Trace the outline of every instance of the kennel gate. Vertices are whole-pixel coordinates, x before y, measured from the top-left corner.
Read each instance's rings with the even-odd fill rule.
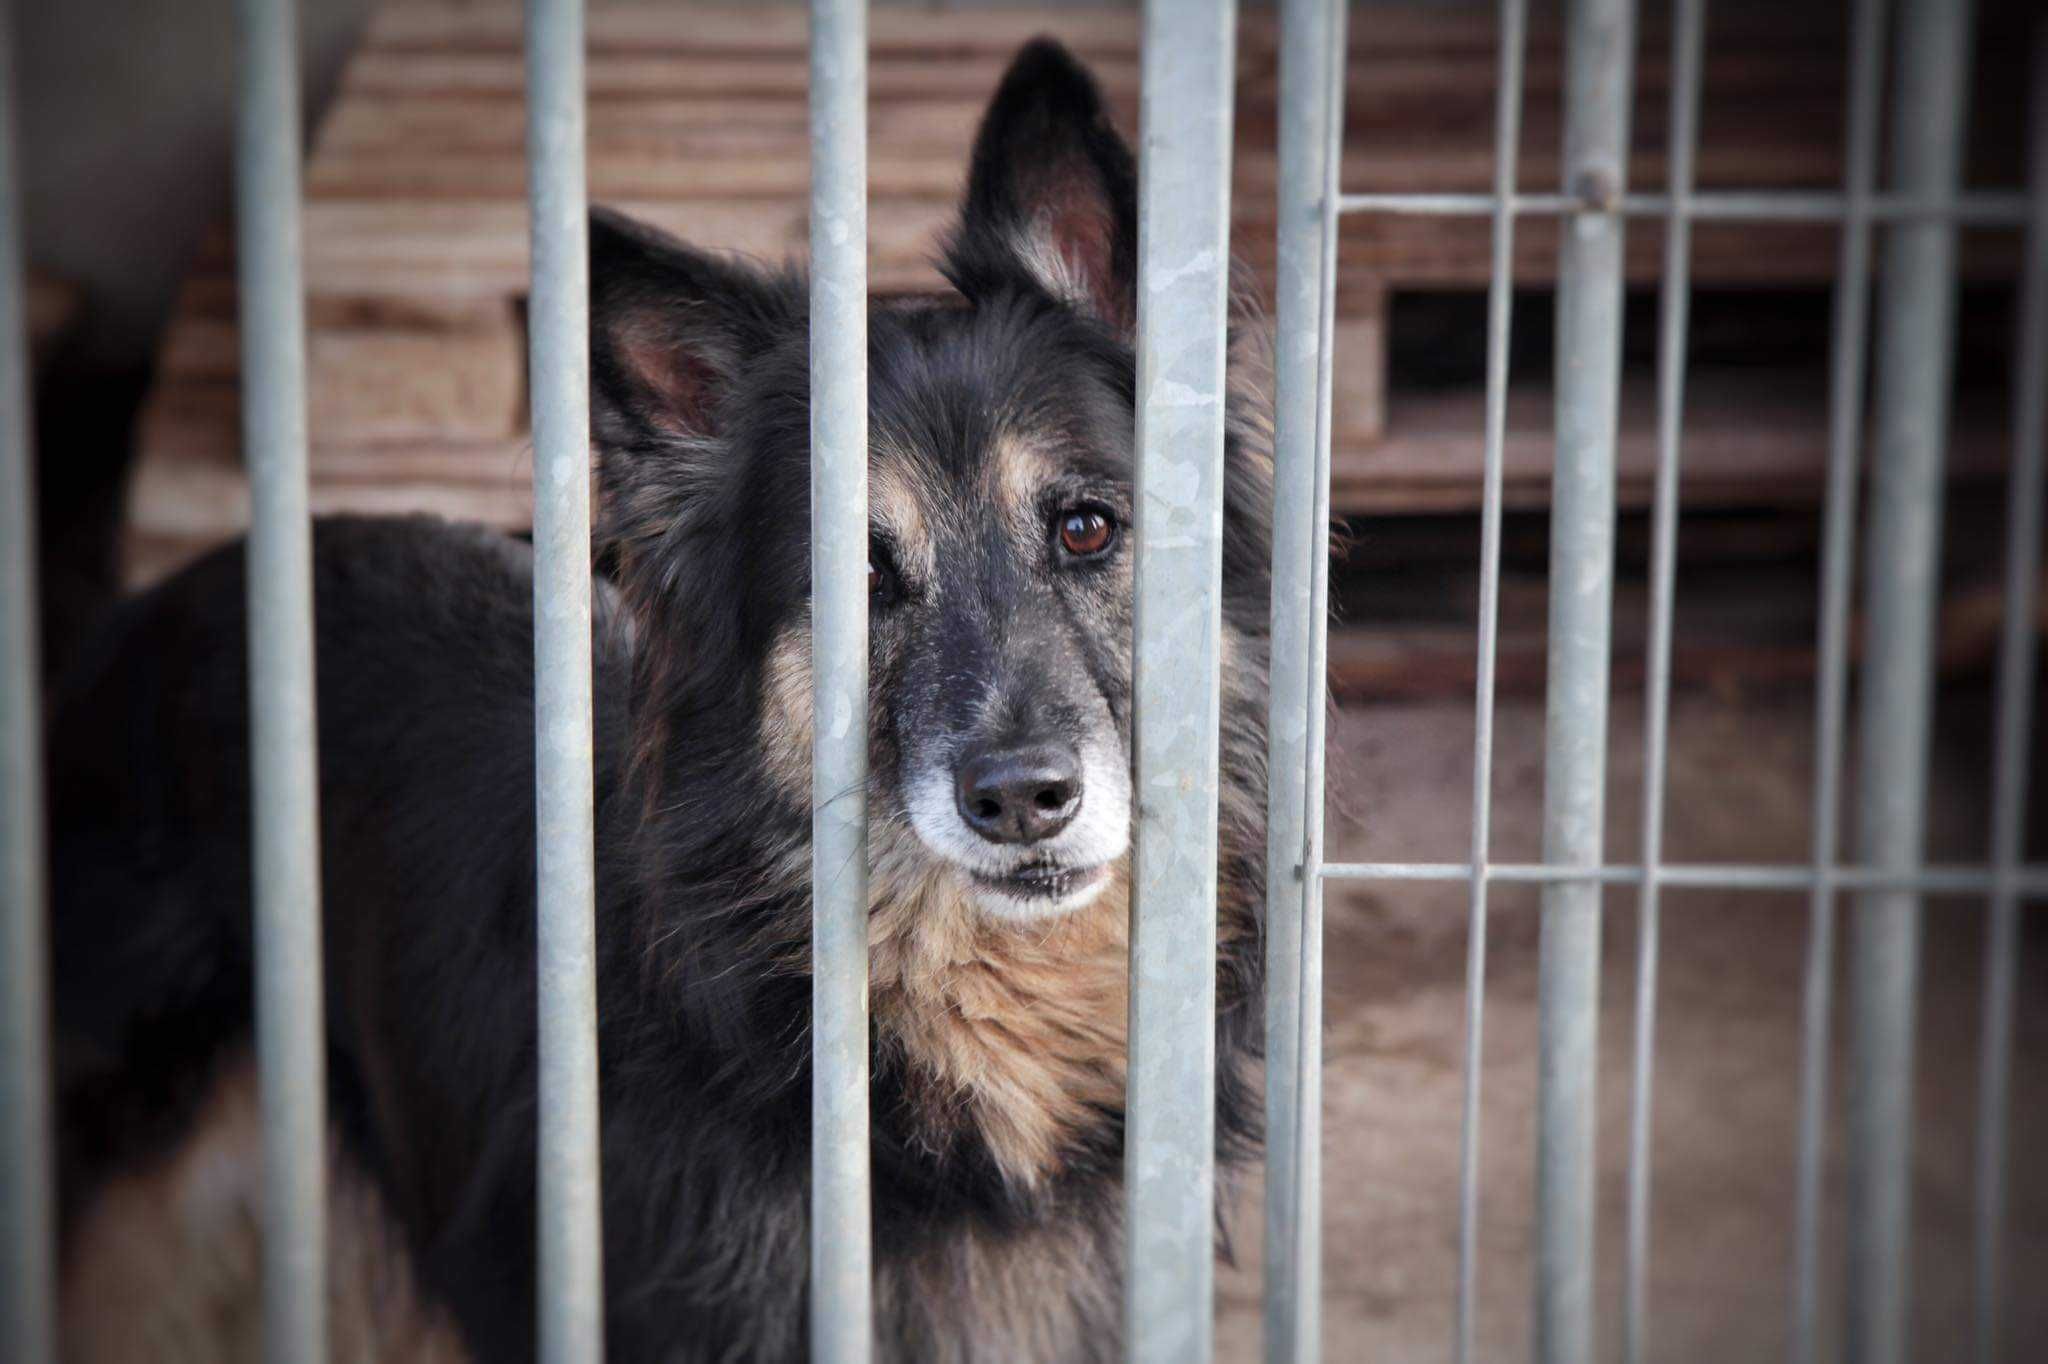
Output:
[[[1975,1199],[1975,1357],[1997,1353],[2004,1177],[2020,904],[2048,895],[2048,868],[2023,861],[2048,349],[2048,43],[2035,50],[2027,191],[1963,193],[1959,150],[1966,111],[1969,5],[1900,0],[1889,190],[1879,192],[1880,118],[1888,0],[1853,0],[1845,183],[1839,192],[1695,190],[1704,0],[1678,0],[1673,25],[1668,185],[1661,195],[1627,189],[1635,9],[1630,0],[1573,0],[1566,25],[1564,187],[1517,192],[1526,0],[1501,0],[1494,180],[1490,194],[1341,194],[1345,8],[1332,0],[1284,0],[1276,352],[1276,491],[1269,812],[1266,1356],[1318,1355],[1321,892],[1328,879],[1434,880],[1469,886],[1464,1113],[1454,1354],[1472,1359],[1488,888],[1542,886],[1537,1353],[1548,1362],[1593,1354],[1593,1090],[1601,896],[1605,886],[1635,886],[1637,957],[1622,1341],[1640,1359],[1650,1323],[1645,1296],[1659,892],[1663,886],[1808,892],[1790,1354],[1811,1360],[1816,1340],[1821,1162],[1837,894],[1859,893],[1851,972],[1849,1355],[1881,1362],[1905,1357],[1909,1120],[1920,895],[1982,894],[1989,901]],[[1177,1361],[1210,1353],[1218,595],[1234,5],[1150,0],[1143,20],[1136,790],[1128,1204],[1130,1356]],[[1331,321],[1340,212],[1489,217],[1491,237],[1471,858],[1465,864],[1324,862],[1322,852]],[[1837,222],[1811,860],[1807,865],[1674,864],[1661,859],[1691,223]],[[322,1032],[295,28],[290,0],[241,0],[241,101],[236,145],[250,540],[259,1061],[265,1133],[265,1331],[269,1358],[325,1355]],[[595,1360],[602,1349],[593,963],[582,0],[528,0],[540,938],[540,1298],[542,1357]],[[870,1352],[865,947],[865,5],[813,0],[814,1352],[859,1361]],[[10,36],[0,22],[0,1348],[10,1360],[54,1359],[53,1172],[27,341],[23,327]],[[1990,863],[1921,861],[1942,463],[1959,224],[2024,229]],[[1511,264],[1516,219],[1555,215],[1562,227],[1543,861],[1495,864],[1488,854]],[[1602,858],[1622,246],[1625,222],[1664,221],[1642,855],[1632,866]],[[1888,232],[1878,320],[1860,860],[1839,856],[1870,267],[1877,228]]]

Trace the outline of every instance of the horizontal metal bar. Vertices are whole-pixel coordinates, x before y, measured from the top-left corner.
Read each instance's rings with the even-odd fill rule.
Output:
[[[1627,194],[1616,203],[1603,203],[1580,196],[1552,193],[1516,194],[1509,205],[1515,216],[1569,215],[1587,211],[1618,212],[1629,218],[1666,218],[1680,212],[1693,221],[1816,223],[1841,221],[1850,217],[1850,198],[1837,192],[1733,190],[1696,192],[1679,204],[1665,194]],[[1868,199],[1867,216],[1874,221],[1946,221],[1976,226],[2021,227],[2027,222],[2027,197],[2020,191],[1987,191],[1940,198],[1876,195]],[[1339,212],[1432,217],[1491,217],[1497,200],[1493,193],[1372,193],[1345,194],[1339,199]]]
[[[1663,887],[1760,891],[1807,891],[1817,889],[1912,891],[1940,895],[1988,895],[2009,887],[2021,899],[2048,899],[2048,864],[2003,869],[1977,865],[1930,865],[1908,871],[1856,865],[1825,867],[1767,864],[1663,864],[1647,876],[1642,865],[1612,864],[1585,867],[1534,863],[1498,863],[1476,868],[1467,863],[1326,863],[1318,871],[1323,880],[1466,882],[1477,876],[1489,882],[1537,884],[1580,883],[1641,885],[1648,879]]]

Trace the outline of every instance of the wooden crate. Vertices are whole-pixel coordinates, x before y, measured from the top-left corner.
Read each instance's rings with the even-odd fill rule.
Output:
[[[523,325],[527,262],[520,5],[469,0],[391,0],[374,18],[318,131],[307,169],[304,234],[310,311],[312,505],[319,511],[422,508],[519,527],[529,516]],[[804,251],[807,173],[805,17],[799,9],[594,8],[588,65],[590,193],[700,244],[779,261]],[[1015,47],[1042,31],[1064,38],[1098,72],[1127,133],[1136,133],[1137,18],[1098,10],[919,13],[885,8],[872,15],[870,274],[878,291],[940,288],[929,258],[955,207],[974,123]],[[1467,508],[1478,502],[1480,407],[1476,392],[1409,398],[1386,391],[1387,301],[1392,289],[1483,289],[1489,253],[1486,223],[1352,215],[1342,223],[1335,400],[1335,503],[1341,511]],[[125,540],[129,580],[146,581],[244,527],[248,499],[239,466],[233,255],[223,233],[205,251],[183,289],[143,418]],[[1470,190],[1489,184],[1496,33],[1491,13],[1390,10],[1361,14],[1351,29],[1343,180],[1349,190]],[[1842,45],[1837,16],[1790,6],[1715,21],[1699,167],[1701,186],[1827,186],[1839,178]],[[1701,393],[1687,493],[1701,497],[1806,497],[1818,486],[1824,446],[1820,404],[1766,390]],[[1245,15],[1239,45],[1234,248],[1264,276],[1272,265],[1277,37],[1270,13]],[[1702,287],[1821,286],[1833,270],[1834,236],[1828,228],[1700,226],[1694,268]],[[1558,166],[1559,44],[1553,19],[1531,32],[1521,184],[1553,189]],[[1665,35],[1652,23],[1643,34],[1631,172],[1638,189],[1660,185],[1667,83]],[[1508,497],[1522,506],[1545,499],[1550,452],[1547,392],[1535,383],[1517,390],[1508,455]],[[1628,501],[1647,496],[1650,446],[1646,393],[1632,389],[1625,403],[1621,490]],[[1514,254],[1517,281],[1541,287],[1553,276],[1555,223],[1523,221]],[[1632,231],[1627,271],[1639,286],[1655,279],[1660,234]],[[2000,270],[2008,256],[1976,251],[1970,268]]]

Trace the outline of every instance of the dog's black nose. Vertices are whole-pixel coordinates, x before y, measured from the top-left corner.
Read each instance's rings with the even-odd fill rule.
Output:
[[[1069,750],[1050,744],[980,751],[963,760],[956,772],[956,802],[963,820],[986,840],[1003,844],[1029,844],[1049,839],[1068,827],[1079,807],[1082,788],[1078,760]]]

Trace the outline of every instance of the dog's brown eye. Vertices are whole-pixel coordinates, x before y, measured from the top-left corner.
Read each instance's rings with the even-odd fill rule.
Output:
[[[900,595],[898,578],[889,560],[881,554],[871,552],[868,564],[868,587],[871,603],[879,607],[887,607],[893,605]]]
[[[1105,551],[1113,540],[1114,526],[1110,519],[1100,511],[1089,509],[1080,509],[1063,514],[1059,524],[1059,537],[1062,548],[1068,553],[1077,557],[1092,557]]]

